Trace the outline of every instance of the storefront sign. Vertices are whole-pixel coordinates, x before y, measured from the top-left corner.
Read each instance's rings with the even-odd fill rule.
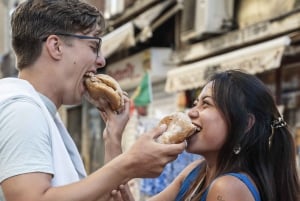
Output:
[[[164,63],[169,60],[169,56],[172,51],[168,48],[150,48],[134,55],[117,62],[108,65],[106,73],[110,75],[116,79],[120,84],[123,89],[130,89],[134,88],[138,85],[146,70],[150,72],[152,82],[156,82],[165,79],[167,71],[171,68]]]

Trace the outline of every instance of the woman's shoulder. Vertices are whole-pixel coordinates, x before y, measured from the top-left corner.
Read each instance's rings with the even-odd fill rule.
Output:
[[[255,197],[252,192],[253,188],[258,192],[253,182],[250,177],[245,174],[239,173],[234,173],[232,174],[225,174],[215,179],[210,186],[207,196],[207,200],[226,200],[237,201],[241,200],[246,201],[255,201]]]

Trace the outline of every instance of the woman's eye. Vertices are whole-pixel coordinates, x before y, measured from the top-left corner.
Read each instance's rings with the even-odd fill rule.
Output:
[[[202,106],[209,106],[210,105],[208,101],[203,101],[202,104]]]
[[[197,104],[198,102],[199,101],[195,100],[192,105],[194,108]]]
[[[205,105],[209,103],[207,101],[203,101],[203,105]]]

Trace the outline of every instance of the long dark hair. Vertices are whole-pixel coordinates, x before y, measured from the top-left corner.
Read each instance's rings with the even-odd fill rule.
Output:
[[[281,117],[273,97],[267,87],[256,77],[238,70],[230,70],[213,75],[209,81],[213,81],[213,98],[217,107],[224,116],[228,126],[228,135],[226,141],[220,151],[217,161],[217,168],[216,176],[231,172],[245,172],[251,176],[255,183],[261,195],[262,201],[296,201],[300,200],[300,188],[299,179],[296,166],[296,148],[293,137],[286,126],[274,129],[274,133],[270,145],[269,141],[272,131],[271,124],[276,120]],[[247,129],[250,114],[256,120],[251,128]],[[233,150],[236,146],[240,146],[241,150],[239,154],[234,154]],[[200,195],[194,200],[199,200]],[[197,186],[196,182],[193,186]]]

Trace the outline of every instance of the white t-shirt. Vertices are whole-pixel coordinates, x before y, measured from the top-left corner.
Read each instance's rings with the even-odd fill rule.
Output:
[[[32,100],[26,99],[19,99],[21,100],[7,102],[0,106],[0,129],[5,130],[5,135],[0,135],[0,146],[2,154],[0,156],[0,183],[7,178],[20,174],[34,172],[41,172],[53,174],[52,158],[49,131],[48,125],[42,112],[38,105],[35,104]],[[5,201],[1,187],[0,188],[0,201]],[[53,106],[46,101],[47,105],[47,108],[52,108],[53,113]]]
[[[46,97],[37,93],[31,85],[27,81],[15,78],[5,78],[0,80],[0,184],[6,179],[13,176],[26,173],[37,172],[48,173],[54,175],[50,183],[54,186],[60,186],[75,182],[85,177],[86,173],[79,153],[74,142],[66,129],[57,113],[55,105]]]
[[[0,183],[4,180],[12,176],[24,173],[37,172],[41,172],[53,174],[50,133],[46,120],[40,107],[30,99],[24,99],[26,98],[15,101],[7,102],[0,106],[0,146],[1,150],[0,161]]]

